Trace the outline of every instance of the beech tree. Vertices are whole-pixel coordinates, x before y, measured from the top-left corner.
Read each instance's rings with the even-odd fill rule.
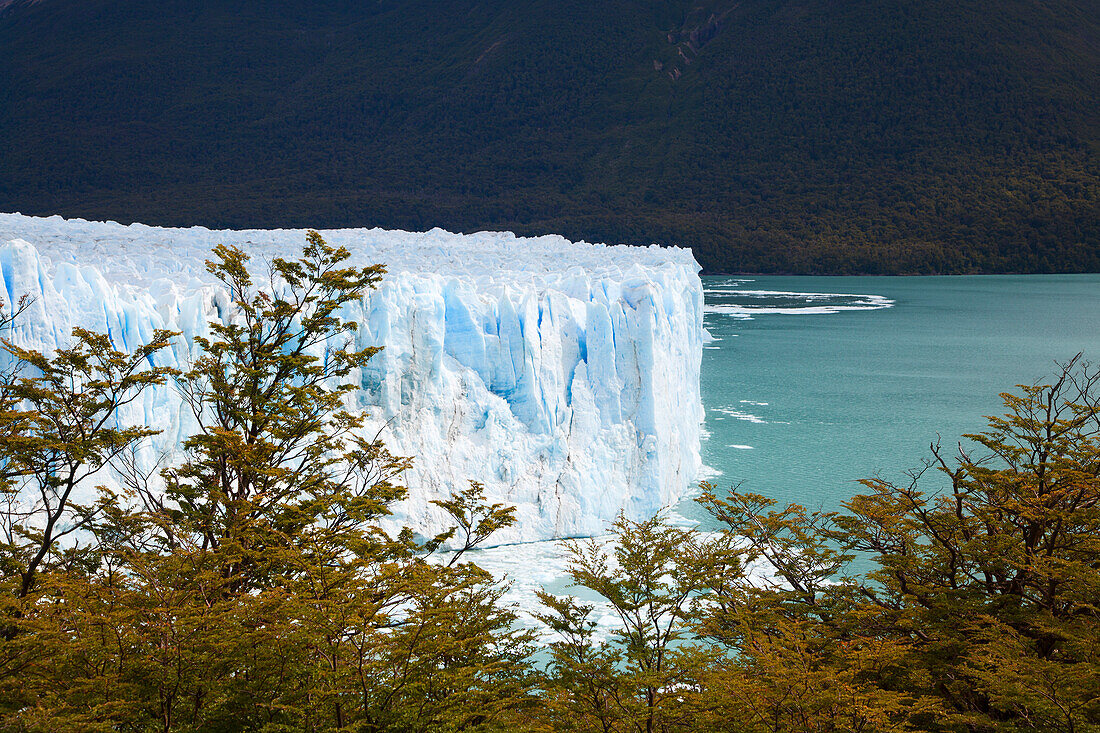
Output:
[[[356,387],[354,376],[377,349],[354,347],[355,324],[339,314],[379,280],[381,267],[349,268],[348,254],[310,231],[301,259],[273,259],[263,288],[255,286],[245,252],[219,246],[207,268],[230,292],[231,308],[210,324],[209,335],[195,340],[199,356],[176,380],[199,428],[183,442],[183,459],[162,469],[162,493],[152,472],[139,472],[130,460],[124,490],[104,493],[96,519],[86,524],[96,547],[85,562],[56,577],[42,592],[58,602],[37,607],[29,623],[39,656],[25,679],[21,700],[0,723],[19,730],[336,730],[385,731],[488,730],[530,698],[526,667],[529,636],[512,628],[516,614],[501,601],[503,587],[461,556],[513,520],[511,509],[485,501],[479,484],[437,502],[456,525],[424,541],[408,528],[390,532],[382,524],[392,502],[406,494],[401,479],[410,459],[392,456],[378,437],[363,433],[363,415],[347,398]]]
[[[1100,371],[1075,358],[1050,382],[1002,395],[1007,412],[950,451],[934,443],[930,459],[900,482],[869,478],[841,512],[813,512],[735,488],[723,497],[706,484],[700,499],[719,527],[708,532],[672,526],[660,516],[637,522],[620,517],[608,538],[565,542],[571,580],[599,603],[541,592],[541,621],[552,635],[544,675],[532,673],[535,636],[520,629],[502,585],[469,560],[469,553],[515,520],[512,509],[487,500],[478,482],[434,502],[450,517],[449,526],[431,536],[395,525],[388,507],[407,493],[402,480],[411,459],[391,455],[352,399],[359,370],[375,350],[355,347],[355,326],[340,315],[374,286],[382,270],[348,266],[348,253],[311,232],[300,260],[274,259],[260,288],[242,251],[220,246],[208,267],[232,296],[187,369],[177,374],[155,363],[172,334],[162,332],[131,354],[115,350],[106,336],[76,330],[71,345],[48,356],[4,342],[12,360],[0,379],[0,487],[6,500],[0,549],[4,634],[0,636],[0,731],[593,731],[599,733],[672,733],[676,731],[1099,731],[1100,722]],[[118,423],[118,410],[171,376],[199,426],[163,470],[139,470],[132,451],[153,429]],[[84,500],[90,482],[109,464],[120,470],[124,485]]]
[[[574,585],[596,593],[617,622],[602,635],[595,617],[597,605],[541,592],[538,596],[547,610],[537,617],[560,638],[551,645],[548,714],[555,729],[610,732],[692,730],[688,699],[699,690],[706,669],[714,660],[713,652],[693,642],[693,630],[709,601],[711,589],[741,572],[740,559],[725,537],[707,537],[689,529],[671,526],[660,516],[636,523],[621,516],[612,526],[610,540],[569,541],[564,544]]]
[[[1052,382],[1001,395],[1008,411],[951,453],[934,443],[931,459],[900,484],[875,478],[862,482],[870,491],[845,503],[846,512],[812,514],[795,505],[776,512],[770,500],[735,491],[723,500],[708,492],[702,500],[712,513],[767,561],[777,581],[761,587],[742,588],[715,606],[702,631],[731,648],[736,654],[708,684],[715,728],[735,723],[747,730],[786,730],[1089,731],[1100,727],[1100,372],[1076,358],[1063,367]],[[866,578],[850,573],[855,556],[875,564]]]
[[[966,436],[976,447],[959,446],[953,457],[935,445],[929,466],[947,479],[948,487],[934,492],[920,489],[924,471],[915,472],[910,482],[896,484],[876,479],[863,482],[872,492],[848,503],[852,516],[839,518],[839,538],[855,551],[872,553],[879,568],[860,589],[867,601],[887,613],[908,615],[917,621],[912,631],[913,656],[935,681],[930,691],[951,713],[935,725],[946,729],[974,727],[1075,731],[1098,729],[1100,720],[1100,372],[1076,358],[1064,366],[1053,382],[1002,395],[1007,414],[990,418],[986,432]]]
[[[149,342],[128,353],[116,349],[108,336],[76,327],[73,331],[73,345],[50,356],[2,340],[3,348],[11,358],[0,391],[0,493],[5,509],[0,515],[0,556],[5,580],[18,579],[9,591],[21,600],[31,594],[41,570],[62,555],[58,542],[89,526],[96,513],[94,506],[75,502],[78,491],[123,452],[138,441],[157,432],[143,425],[119,425],[117,411],[138,399],[146,387],[163,383],[172,370],[155,364],[155,354],[167,346],[175,333],[158,329]],[[0,314],[0,331],[9,326],[23,309],[21,305],[15,313]],[[9,638],[14,630],[10,628],[5,633]]]

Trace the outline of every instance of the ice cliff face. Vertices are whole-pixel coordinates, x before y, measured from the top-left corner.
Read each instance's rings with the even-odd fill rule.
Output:
[[[394,453],[415,456],[415,467],[406,478],[411,495],[398,509],[400,520],[429,530],[441,520],[428,501],[475,480],[483,482],[491,499],[517,505],[518,524],[498,540],[518,541],[597,533],[621,510],[638,518],[676,500],[697,477],[702,410],[699,389],[703,300],[697,265],[688,250],[571,243],[559,237],[520,238],[508,233],[451,234],[437,229],[423,234],[361,229],[322,231],[328,243],[348,247],[356,264],[384,263],[389,270],[380,288],[343,315],[359,322],[358,344],[385,347],[359,376],[362,388],[354,398]],[[65,343],[74,324],[109,333],[118,348],[131,348],[148,340],[155,328],[172,328],[184,335],[162,360],[179,368],[193,355],[191,342],[225,306],[226,296],[205,271],[204,262],[215,243],[234,244],[251,253],[257,269],[271,256],[296,257],[306,238],[301,230],[213,231],[201,228],[170,229],[0,214],[0,269],[7,303],[27,294],[35,300],[11,336],[17,343],[47,351]],[[193,427],[171,385],[151,391],[121,419],[149,424],[165,431],[146,450],[145,460],[174,449]]]

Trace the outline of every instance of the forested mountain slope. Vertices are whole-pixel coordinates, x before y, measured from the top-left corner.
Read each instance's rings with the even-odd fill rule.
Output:
[[[1100,19],[1095,0],[456,0],[301,1],[13,0],[0,7],[0,211],[210,227],[279,226],[504,229],[605,241],[688,245],[708,271],[806,272],[1100,271]]]

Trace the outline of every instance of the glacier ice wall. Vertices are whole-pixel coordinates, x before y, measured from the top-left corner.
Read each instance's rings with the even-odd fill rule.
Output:
[[[509,233],[452,234],[438,229],[423,233],[359,229],[322,231],[328,243],[348,247],[356,264],[384,263],[388,270],[381,287],[343,315],[359,322],[358,344],[385,347],[357,377],[362,387],[353,398],[395,454],[416,456],[413,470],[405,477],[411,493],[397,509],[397,519],[427,531],[439,526],[441,517],[429,501],[477,479],[485,484],[490,499],[516,505],[518,523],[497,541],[521,541],[601,533],[620,510],[633,517],[646,516],[678,499],[697,477],[702,410],[699,388],[704,306],[697,265],[688,249],[572,243],[560,237],[519,238]],[[214,231],[203,228],[175,229],[0,214],[0,269],[7,303],[29,294],[34,300],[11,336],[19,344],[48,351],[66,343],[74,324],[109,333],[117,348],[131,348],[148,340],[156,327],[182,331],[184,335],[161,360],[179,368],[192,356],[191,339],[222,311],[226,298],[203,265],[215,243],[235,244],[253,255],[254,267],[274,256],[295,257],[305,241],[303,230]],[[194,426],[170,384],[148,392],[120,418],[165,430],[146,451],[145,461],[173,451]]]

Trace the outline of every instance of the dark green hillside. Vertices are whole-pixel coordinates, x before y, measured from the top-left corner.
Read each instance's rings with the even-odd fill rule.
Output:
[[[208,226],[362,226],[513,230],[599,240],[690,245],[710,271],[875,272],[1100,271],[1100,14],[1095,0],[698,0],[531,0],[270,2],[95,0],[17,0],[0,11],[0,210]]]

